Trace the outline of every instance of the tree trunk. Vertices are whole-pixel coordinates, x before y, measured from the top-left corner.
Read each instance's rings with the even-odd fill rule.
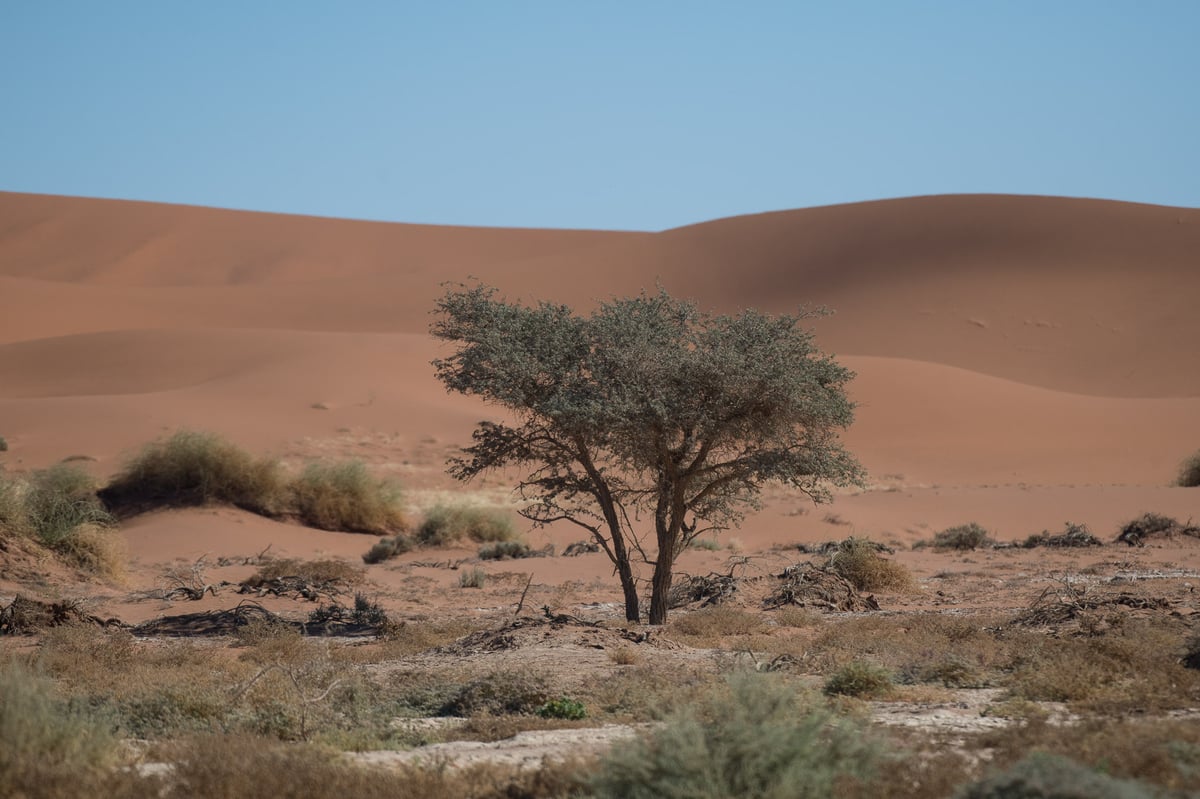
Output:
[[[660,552],[653,575],[651,601],[649,615],[649,625],[662,625],[666,624],[669,607],[669,595],[672,583],[673,569],[671,559]]]
[[[640,617],[639,598],[636,584],[628,558],[617,563],[617,569],[624,594],[626,618],[627,622],[640,623]]]

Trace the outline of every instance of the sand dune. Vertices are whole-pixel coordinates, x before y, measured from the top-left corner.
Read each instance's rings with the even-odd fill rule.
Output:
[[[830,305],[837,314],[814,322],[821,344],[860,372],[852,392],[862,408],[848,441],[874,472],[904,474],[919,484],[1166,482],[1178,460],[1200,443],[1200,318],[1192,309],[1200,292],[1200,211],[1100,201],[1001,196],[923,197],[736,217],[656,233],[483,229],[374,223],[140,203],[0,193],[0,431],[10,442],[9,464],[35,466],[72,454],[87,454],[112,469],[120,453],[170,428],[210,427],[272,452],[296,449],[301,441],[335,441],[343,430],[386,431],[400,450],[424,439],[463,440],[486,408],[470,400],[447,397],[432,377],[429,361],[438,352],[425,333],[440,282],[476,276],[513,297],[553,299],[585,307],[597,299],[662,286],[722,311],[754,306],[782,312],[804,303]]]

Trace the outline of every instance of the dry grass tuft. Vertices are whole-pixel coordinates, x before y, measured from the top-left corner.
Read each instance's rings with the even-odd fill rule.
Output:
[[[360,460],[331,463],[310,463],[290,487],[294,511],[300,520],[307,525],[321,529],[380,534],[401,532],[408,528],[402,510],[400,488],[392,482],[373,478]]]
[[[416,534],[417,540],[422,544],[430,546],[446,546],[460,541],[466,538],[478,543],[514,541],[520,537],[510,515],[501,509],[469,505],[448,505],[438,504],[428,511]]]
[[[916,583],[910,571],[904,566],[882,556],[879,545],[867,539],[849,538],[842,542],[828,560],[827,567],[847,580],[859,591],[893,591],[901,594],[916,591]]]

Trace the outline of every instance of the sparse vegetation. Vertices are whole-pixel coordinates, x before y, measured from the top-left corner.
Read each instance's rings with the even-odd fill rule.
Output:
[[[1192,524],[1190,519],[1185,525],[1176,519],[1152,512],[1148,512],[1122,525],[1116,541],[1133,546],[1143,546],[1147,539],[1157,536],[1170,537],[1176,535],[1186,535],[1200,538],[1200,528]]]
[[[992,544],[988,531],[977,523],[972,522],[966,524],[950,527],[935,534],[933,541],[933,546],[938,549],[972,550]]]
[[[491,673],[465,683],[456,690],[454,694],[440,709],[440,715],[465,717],[480,715],[525,714],[533,715],[555,698],[548,687],[546,679],[535,674],[504,671]]]
[[[501,541],[484,545],[478,551],[478,557],[483,560],[523,559],[524,558],[535,557],[542,553],[532,550],[527,544],[517,541]]]
[[[1179,487],[1200,487],[1200,450],[1185,459],[1181,464],[1179,472],[1176,482]]]
[[[888,693],[893,687],[892,677],[888,671],[870,661],[856,660],[838,669],[826,680],[823,689],[826,694],[864,698],[873,698]]]
[[[573,720],[581,720],[587,717],[586,706],[579,700],[567,697],[561,697],[550,700],[537,709],[537,715],[546,718]]]
[[[320,529],[381,534],[400,532],[406,528],[399,487],[391,481],[372,478],[362,461],[351,460],[342,462],[321,462],[308,464],[300,476],[293,481],[291,488],[295,512],[303,523]]]
[[[725,797],[834,796],[840,780],[869,778],[882,758],[883,749],[852,722],[802,704],[793,688],[776,677],[743,673],[732,678],[726,688],[704,701],[698,710],[683,710],[640,740],[619,743],[602,760],[591,785],[597,798],[644,799],[663,797]]]
[[[410,551],[413,547],[413,541],[405,534],[398,534],[393,536],[380,538],[362,557],[365,563],[370,564],[380,563]]]
[[[501,509],[462,504],[456,505],[439,504],[428,511],[417,531],[417,540],[422,544],[432,546],[447,546],[461,541],[465,538],[478,543],[515,541],[519,536],[510,516]]]
[[[459,575],[459,584],[460,588],[483,588],[487,579],[487,573],[481,569],[476,568],[462,570]]]
[[[1000,773],[968,786],[956,794],[956,799],[1153,799],[1159,794],[1143,784],[1125,780],[1119,780],[1086,767],[1065,757],[1038,752],[1027,757]]]
[[[915,590],[915,581],[908,569],[901,564],[883,557],[880,545],[866,538],[846,538],[831,555],[827,564],[828,568],[846,579],[859,591],[886,591],[907,592]]]
[[[279,515],[287,506],[286,483],[279,464],[271,459],[259,459],[212,433],[184,430],[148,445],[137,455],[131,459],[99,494],[110,511],[125,516],[165,507],[183,507],[222,503],[269,516]]]
[[[6,439],[2,436],[0,436],[0,452],[7,452],[9,447],[8,448],[8,443]]]
[[[1029,536],[1022,545],[1026,548],[1045,547],[1080,547],[1101,546],[1102,542],[1092,534],[1086,524],[1075,524],[1067,522],[1062,533],[1052,534],[1045,529],[1042,533]]]

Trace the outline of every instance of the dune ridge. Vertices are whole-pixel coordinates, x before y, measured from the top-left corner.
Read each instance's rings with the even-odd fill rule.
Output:
[[[1092,200],[986,195],[922,197],[747,215],[658,232],[487,229],[365,222],[121,201],[0,193],[0,425],[25,464],[36,465],[86,448],[106,466],[122,451],[174,426],[210,427],[271,449],[350,427],[391,431],[410,443],[423,435],[461,441],[488,409],[467,399],[446,397],[428,364],[439,351],[425,331],[441,282],[477,277],[512,297],[558,301],[585,309],[598,299],[662,287],[724,313],[751,306],[786,312],[803,304],[831,306],[836,314],[812,321],[820,344],[860,372],[852,388],[861,416],[848,438],[870,467],[962,483],[1026,479],[1165,480],[1172,463],[1200,442],[1200,376],[1193,343],[1200,340],[1200,210]]]

